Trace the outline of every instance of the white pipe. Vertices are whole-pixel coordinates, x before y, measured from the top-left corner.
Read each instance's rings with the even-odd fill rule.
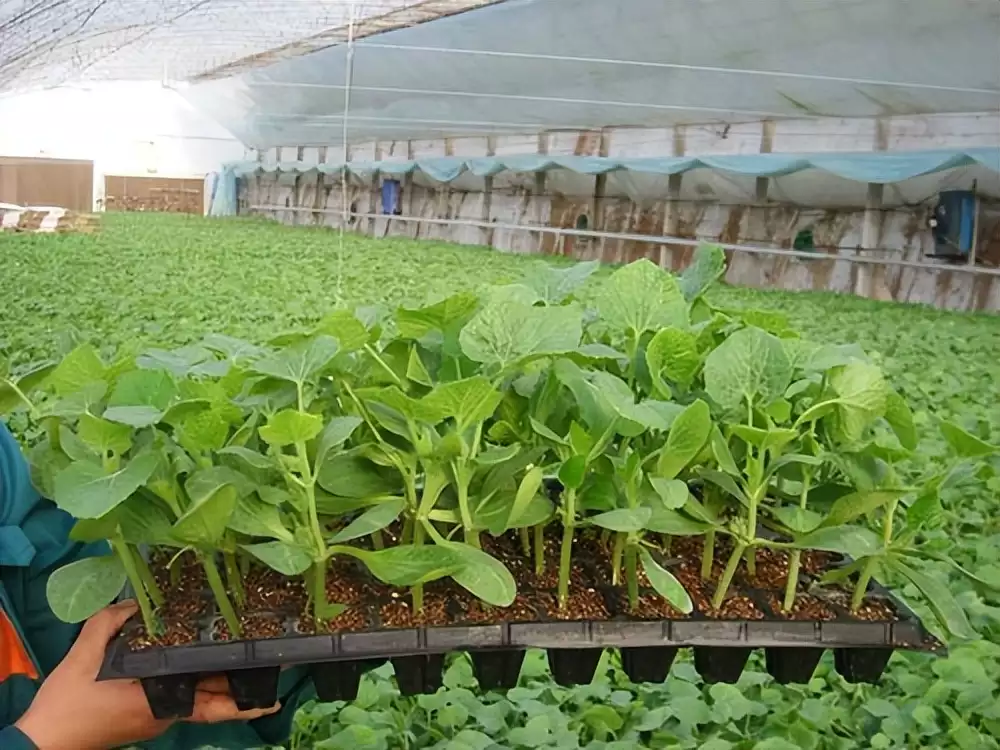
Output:
[[[816,261],[821,260],[902,267],[933,271],[950,271],[977,275],[1000,276],[1000,268],[971,267],[964,265],[933,264],[891,259],[868,258],[861,256],[846,256],[719,242],[712,240],[698,240],[676,237],[626,233],[619,233],[540,226],[486,222],[475,220],[446,219],[350,212],[350,216],[357,218],[379,218],[407,223],[424,223],[436,225],[451,225],[511,230],[548,234],[640,242],[652,244],[669,244],[687,246],[698,246],[705,243],[716,245],[724,249],[755,254],[783,256]],[[250,205],[250,211],[287,212],[304,212],[328,214],[341,214],[337,210],[267,205]]]

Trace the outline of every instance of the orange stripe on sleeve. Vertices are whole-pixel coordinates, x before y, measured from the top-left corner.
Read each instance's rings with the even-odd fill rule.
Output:
[[[4,611],[0,608],[0,682],[13,675],[25,675],[32,679],[38,679],[39,675],[13,624]]]

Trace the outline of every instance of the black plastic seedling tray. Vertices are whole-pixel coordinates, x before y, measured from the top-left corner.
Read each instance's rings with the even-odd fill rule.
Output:
[[[516,685],[526,648],[545,648],[555,680],[564,686],[591,682],[603,648],[620,648],[623,669],[634,682],[664,682],[680,648],[693,648],[696,669],[707,682],[737,682],[753,649],[764,649],[767,671],[780,683],[808,683],[825,650],[833,650],[836,670],[850,682],[877,682],[895,649],[939,650],[942,646],[928,634],[914,614],[886,591],[873,586],[872,596],[886,600],[896,613],[896,621],[864,622],[829,602],[838,618],[827,621],[794,621],[776,617],[754,620],[712,620],[696,613],[685,619],[642,621],[621,617],[609,620],[511,622],[483,625],[431,626],[316,635],[297,635],[295,620],[286,621],[286,635],[279,638],[226,642],[212,640],[212,627],[203,628],[200,641],[189,645],[133,651],[125,634],[111,644],[98,679],[140,678],[154,715],[160,718],[184,718],[191,714],[196,683],[204,675],[225,674],[240,709],[267,707],[275,703],[280,668],[308,665],[320,700],[353,700],[363,674],[388,660],[393,663],[399,688],[404,695],[432,692],[441,686],[444,657],[450,651],[469,651],[477,678],[483,689],[506,689]]]

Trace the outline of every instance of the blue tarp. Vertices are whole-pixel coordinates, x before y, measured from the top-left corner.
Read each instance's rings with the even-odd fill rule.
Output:
[[[1000,173],[1000,146],[957,150],[800,154],[752,154],[721,156],[635,158],[623,159],[587,156],[552,156],[533,154],[473,158],[441,157],[403,161],[380,161],[314,164],[296,161],[275,163],[243,162],[227,165],[223,170],[217,200],[213,202],[211,215],[222,215],[215,210],[217,201],[236,212],[236,178],[258,173],[317,171],[324,174],[340,174],[345,170],[364,179],[378,173],[396,178],[417,171],[438,182],[450,182],[467,172],[479,177],[489,177],[505,171],[528,173],[562,169],[589,175],[598,175],[621,170],[647,174],[670,175],[705,168],[753,177],[780,177],[805,170],[816,169],[850,180],[867,183],[893,183],[953,168],[979,165]]]

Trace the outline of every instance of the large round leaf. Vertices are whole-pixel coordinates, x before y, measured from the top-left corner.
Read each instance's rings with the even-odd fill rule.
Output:
[[[68,623],[81,622],[113,602],[121,591],[126,581],[126,572],[120,559],[115,554],[79,560],[57,570],[49,576],[46,588],[47,599],[52,612],[61,620]]]

